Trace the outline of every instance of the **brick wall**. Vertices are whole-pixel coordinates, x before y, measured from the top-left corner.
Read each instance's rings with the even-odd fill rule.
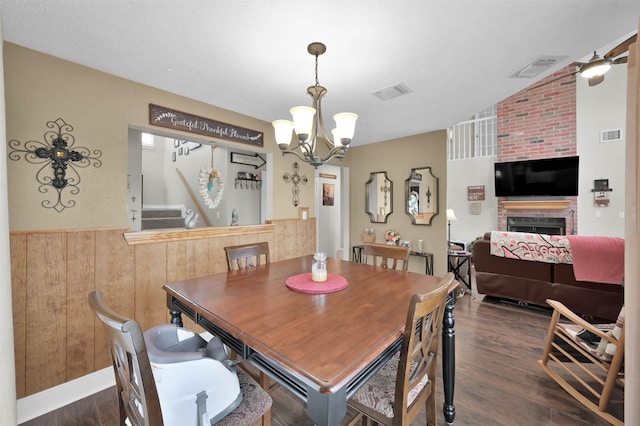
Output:
[[[560,157],[577,155],[576,120],[576,74],[558,80],[534,89],[534,87],[575,71],[575,67],[568,66],[526,89],[500,102],[497,107],[498,147],[498,161],[509,161]],[[574,211],[574,218],[577,217],[577,197],[566,197],[571,202],[565,210],[543,210],[539,209],[521,210],[504,209],[501,202],[504,198],[498,197],[498,230],[506,230],[506,217],[565,217],[567,225],[567,233],[572,232],[572,222],[570,211]],[[577,221],[573,222],[573,231],[577,234]]]

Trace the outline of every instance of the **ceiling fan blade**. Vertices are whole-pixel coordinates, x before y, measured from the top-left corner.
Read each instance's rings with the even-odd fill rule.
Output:
[[[624,56],[619,58],[618,58],[613,61],[614,66],[616,64],[628,63],[628,56]]]
[[[637,37],[636,33],[624,41],[604,55],[604,58],[608,59],[612,59],[628,51],[629,45],[636,41]]]
[[[598,75],[590,78],[588,79],[588,83],[590,87],[595,86],[601,83],[604,79],[604,74],[600,75]]]
[[[532,87],[529,89],[527,90],[533,90],[544,86],[564,78],[574,75],[580,71],[576,71],[571,73],[560,76],[551,80],[545,82],[536,86]]]

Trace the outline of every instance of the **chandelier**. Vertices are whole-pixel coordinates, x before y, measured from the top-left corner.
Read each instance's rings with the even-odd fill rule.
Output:
[[[274,120],[273,124],[276,141],[283,154],[293,154],[301,160],[309,163],[316,168],[334,158],[342,159],[347,151],[355,130],[355,123],[358,118],[357,114],[347,112],[336,114],[333,118],[337,127],[331,131],[333,138],[329,138],[325,129],[321,109],[321,100],[327,92],[326,88],[320,85],[318,81],[318,56],[326,52],[326,46],[321,42],[312,42],[307,49],[308,53],[315,56],[315,85],[307,88],[307,93],[313,98],[313,107],[305,106],[297,106],[290,109],[293,120]],[[319,139],[323,139],[330,151],[324,158],[316,153],[316,145]],[[291,146],[292,134],[294,129],[298,139],[298,143]]]

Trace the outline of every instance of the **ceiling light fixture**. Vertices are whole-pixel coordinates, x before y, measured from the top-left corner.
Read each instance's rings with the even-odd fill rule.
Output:
[[[589,62],[580,69],[580,75],[584,78],[588,79],[597,76],[603,75],[610,69],[612,65],[612,61],[607,58],[601,59],[594,51],[594,55],[589,61]]]
[[[294,107],[289,110],[293,118],[293,122],[289,120],[275,120],[272,124],[274,128],[276,141],[283,154],[293,154],[301,160],[309,163],[316,168],[334,158],[342,159],[347,151],[355,131],[355,123],[359,115],[347,112],[337,114],[333,116],[336,123],[336,128],[332,130],[333,141],[329,138],[325,129],[322,116],[321,103],[322,98],[327,92],[326,88],[320,85],[318,81],[318,56],[326,52],[326,46],[321,42],[312,42],[307,49],[309,54],[315,56],[315,85],[308,87],[307,92],[313,99],[313,107],[303,106]],[[330,151],[324,158],[316,152],[316,144],[319,139],[323,139]],[[297,145],[290,147],[293,129],[299,141]],[[302,155],[298,152],[296,148],[300,148]]]

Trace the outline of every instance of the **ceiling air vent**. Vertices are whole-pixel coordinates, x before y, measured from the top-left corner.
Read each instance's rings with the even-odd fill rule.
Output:
[[[566,59],[568,56],[556,56],[544,55],[538,57],[518,71],[508,77],[513,78],[533,78],[553,67],[560,62]]]
[[[371,94],[383,101],[386,101],[412,92],[412,90],[407,87],[404,83],[399,83],[392,86],[387,87],[382,89],[371,92]]]
[[[605,130],[601,131],[600,141],[601,143],[608,142],[614,142],[621,141],[623,137],[622,133],[622,129],[614,129],[612,130]]]

